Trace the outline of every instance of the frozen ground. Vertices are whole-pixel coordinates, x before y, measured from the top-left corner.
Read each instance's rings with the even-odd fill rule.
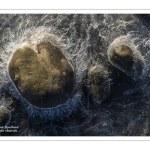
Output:
[[[108,136],[115,136],[119,135],[132,136],[146,136],[150,135],[150,97],[150,85],[149,80],[150,72],[149,68],[150,64],[150,27],[149,17],[145,15],[130,15],[84,14],[47,14],[43,15],[37,14],[33,15],[29,14],[24,15],[14,14],[10,15],[0,15],[0,110],[5,110],[0,112],[5,112],[3,121],[1,121],[0,126],[19,126],[17,132],[1,132],[1,135],[16,136],[58,136],[79,136],[83,135],[90,136],[99,136],[103,135]],[[8,73],[8,65],[14,51],[14,47],[36,32],[40,32],[41,31],[46,31],[53,35],[51,40],[55,46],[59,47],[62,53],[69,59],[73,66],[76,75],[75,88],[72,98],[65,103],[56,107],[43,109],[33,106],[24,99],[16,88]],[[141,74],[137,77],[131,76],[121,69],[112,64],[108,58],[110,46],[118,37],[123,37],[129,41],[134,47],[133,49],[138,50],[138,54],[143,60],[144,66]],[[95,102],[94,98],[90,89],[90,83],[88,73],[94,66],[100,66],[101,71],[105,76],[107,73],[107,79],[108,89],[102,102]]]

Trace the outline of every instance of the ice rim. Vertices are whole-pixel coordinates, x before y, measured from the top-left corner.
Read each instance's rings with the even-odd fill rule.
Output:
[[[82,104],[81,103],[81,89],[77,90],[76,88],[80,83],[81,85],[81,81],[83,74],[77,70],[74,65],[75,63],[76,62],[72,62],[71,56],[72,55],[67,52],[67,45],[62,42],[61,38],[59,38],[51,28],[41,27],[37,27],[39,28],[32,28],[24,30],[24,31],[21,36],[17,37],[15,41],[11,41],[9,45],[5,47],[5,51],[2,52],[3,60],[3,64],[0,65],[1,69],[2,70],[0,74],[1,78],[0,79],[1,85],[0,90],[3,86],[4,81],[5,83],[5,87],[9,92],[9,94],[18,100],[20,100],[24,108],[24,111],[26,111],[29,117],[34,117],[38,116],[42,120],[44,119],[49,120],[59,118],[57,119],[65,118],[70,116],[72,112],[77,111],[77,107]],[[20,93],[13,82],[9,74],[8,67],[10,61],[15,51],[19,48],[25,46],[31,46],[32,49],[32,45],[30,45],[30,41],[36,45],[38,43],[42,41],[47,41],[51,42],[54,46],[58,48],[65,57],[72,68],[73,69],[75,81],[74,86],[72,97],[66,102],[57,106],[49,108],[40,108],[33,105],[28,102]],[[35,51],[36,53],[36,47],[34,47]],[[78,79],[79,79],[81,80],[77,80]]]
[[[107,52],[107,55],[109,60],[111,64],[119,69],[125,73],[129,76],[130,76],[136,81],[143,78],[144,75],[145,77],[145,72],[146,64],[144,60],[142,55],[141,54],[139,50],[138,52],[138,48],[135,45],[133,40],[128,37],[124,36],[121,36],[117,38],[109,45]],[[122,68],[121,68],[116,64],[112,62],[111,58],[113,54],[113,51],[118,47],[123,45],[128,46],[131,50],[133,54],[133,56],[137,57],[140,61],[141,60],[143,67],[141,74],[138,76],[136,72],[136,70],[139,68],[135,68],[133,65],[134,72],[133,73],[133,75],[129,73],[128,73]],[[134,61],[136,64],[135,60]]]

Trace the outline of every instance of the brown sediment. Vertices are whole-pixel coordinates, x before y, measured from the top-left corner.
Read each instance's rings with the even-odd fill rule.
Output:
[[[107,53],[108,57],[109,60],[112,65],[122,71],[127,75],[133,79],[134,81],[138,81],[142,79],[144,74],[145,65],[144,61],[143,56],[142,56],[140,51],[134,43],[134,41],[128,37],[126,36],[121,36],[117,38],[109,45]]]
[[[91,90],[94,97],[96,101],[97,102],[99,103],[108,97],[108,81],[107,83],[108,74],[104,74],[104,69],[103,71],[100,67],[100,69],[96,67],[93,67],[90,71],[89,73],[90,85]]]
[[[122,45],[118,47],[113,51],[113,54],[111,60],[121,68],[124,68],[124,70],[127,70],[125,71],[130,72],[133,67],[134,61],[132,50],[127,46],[123,45]]]
[[[1,108],[0,109],[0,126],[4,126],[9,118],[10,113],[9,112],[5,107]]]
[[[38,107],[46,108],[51,107],[53,107],[66,102],[70,97],[73,89],[75,77],[74,76],[73,68],[72,67],[58,48],[53,46],[50,42],[46,41],[44,41],[38,44],[37,45],[37,53],[32,49],[28,47],[24,47],[17,49],[12,58],[9,64],[9,73],[16,86],[22,95],[23,96],[32,104]]]

